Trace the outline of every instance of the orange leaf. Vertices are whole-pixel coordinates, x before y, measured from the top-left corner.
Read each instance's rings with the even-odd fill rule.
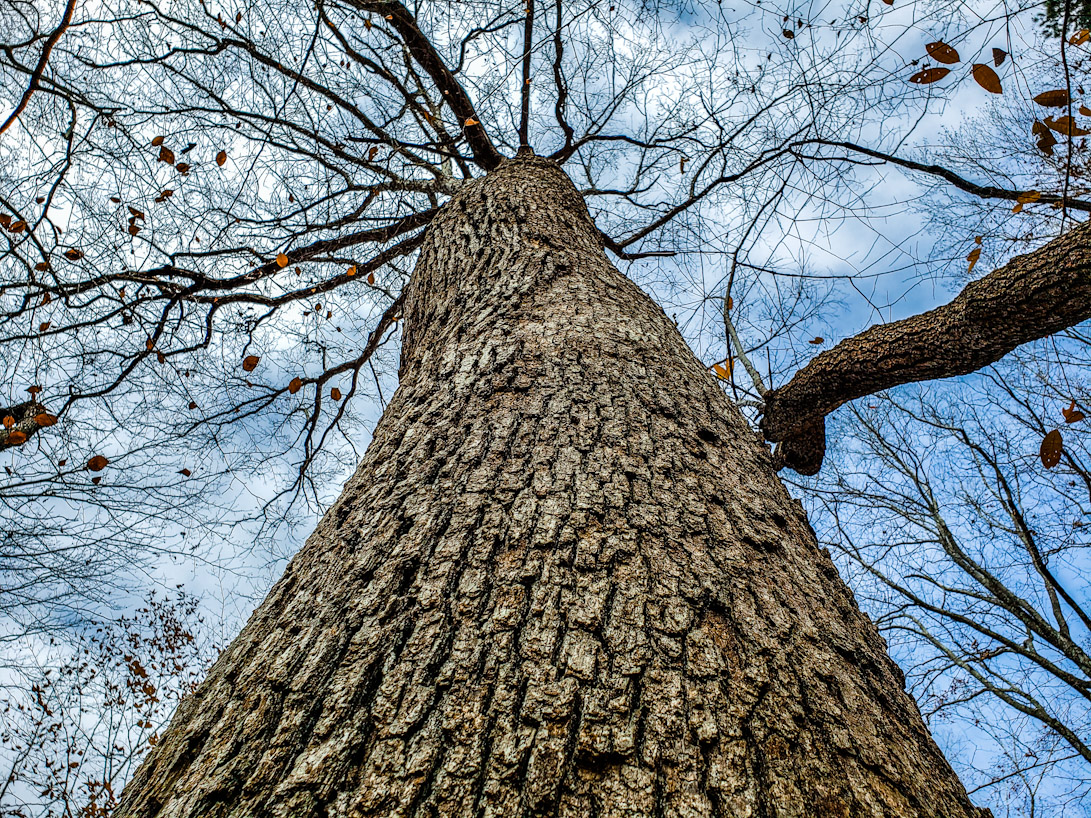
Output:
[[[190,401],[187,407],[191,410],[196,409],[198,405],[195,401]]]
[[[48,330],[51,325],[51,322],[47,321],[39,324],[38,328],[39,332],[44,332]]]
[[[967,259],[969,263],[968,272],[971,272],[979,259],[981,254],[981,247],[976,247],[968,254]]]
[[[191,167],[189,163],[178,163],[176,166],[176,170],[180,173],[184,175],[188,173]]]
[[[156,137],[151,141],[151,145],[158,147],[162,145],[165,139],[165,137],[161,135]]]
[[[1069,424],[1078,422],[1085,419],[1085,414],[1075,408],[1076,404],[1074,398],[1071,402],[1070,407],[1062,410],[1065,422]]]
[[[808,342],[813,345],[817,345],[823,343],[825,339],[820,336],[818,336]]]
[[[930,57],[940,63],[947,64],[954,64],[959,62],[960,58],[958,52],[952,47],[941,41],[926,44],[925,48]]]
[[[101,455],[95,455],[87,462],[87,469],[91,471],[100,471],[106,467],[109,462],[107,458]]]
[[[1076,33],[1069,39],[1069,44],[1077,46],[1086,43],[1091,37],[1091,30],[1085,28]]]
[[[247,372],[253,371],[257,366],[260,360],[259,356],[250,355],[244,358],[242,366],[243,370]]]
[[[729,365],[725,368],[722,364],[716,364],[712,367],[715,373],[721,380],[730,380],[731,372],[731,367],[732,365],[730,359],[726,363]]]
[[[467,127],[481,124],[479,122],[479,121],[471,117],[466,119],[464,124]]]
[[[217,165],[221,167],[225,164],[227,159],[227,155],[225,151],[221,150],[217,154],[215,158]]]
[[[290,394],[295,394],[301,389],[302,385],[302,380],[297,376],[292,379],[289,384],[288,389]]]
[[[49,413],[44,412],[35,416],[34,419],[35,423],[40,427],[44,428],[52,426],[57,423],[57,418]]]
[[[922,70],[909,78],[909,82],[923,85],[930,84],[942,79],[950,73],[950,69],[942,67],[935,67]]]
[[[1063,450],[1063,442],[1059,430],[1054,429],[1045,436],[1041,444],[1039,453],[1042,463],[1045,468],[1050,469],[1057,465],[1060,461]]]
[[[12,415],[3,416],[2,423],[5,429],[11,429],[15,424],[15,419]]]
[[[159,161],[172,165],[175,163],[175,157],[172,151],[165,146],[161,146],[158,157]]]
[[[346,276],[355,276],[357,271],[355,265],[351,265],[346,272]]]
[[[78,261],[84,257],[84,253],[80,250],[74,248],[70,248],[62,253],[66,258],[73,262]]]
[[[1002,89],[1001,82],[995,71],[990,67],[984,64],[974,64],[972,67],[972,73],[975,80],[981,87],[990,92],[996,94],[1002,94]]]
[[[8,445],[17,446],[27,441],[27,434],[19,430],[11,431],[7,436],[6,442]]]
[[[178,473],[186,477],[187,477],[191,476],[191,472],[188,468],[184,468],[178,471]]]
[[[26,222],[23,220],[19,220],[11,223],[10,227],[8,229],[13,233],[19,233],[26,229]]]
[[[340,401],[342,396],[340,390],[336,387],[332,387],[330,395],[331,399],[336,402]]]
[[[369,272],[367,279],[367,283],[370,285],[374,285],[375,283],[375,277],[373,272]]]
[[[282,268],[288,265],[289,261],[288,257],[285,253],[281,253],[276,256],[276,262],[278,266]]]

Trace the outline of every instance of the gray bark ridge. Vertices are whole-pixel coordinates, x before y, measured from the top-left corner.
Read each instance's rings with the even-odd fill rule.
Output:
[[[177,715],[124,794],[118,818],[212,818],[394,816],[752,816],[973,816],[979,814],[933,742],[873,624],[863,615],[772,468],[770,455],[658,307],[609,263],[581,197],[556,164],[533,157],[510,160],[455,195],[432,223],[406,296],[401,383],[355,476],[255,614]]]

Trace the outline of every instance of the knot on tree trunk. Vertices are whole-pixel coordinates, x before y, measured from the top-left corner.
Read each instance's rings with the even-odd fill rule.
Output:
[[[801,418],[795,414],[784,412],[777,400],[776,390],[772,390],[765,395],[765,411],[759,425],[766,439],[776,443],[773,454],[774,466],[778,471],[786,467],[804,476],[812,476],[819,473],[826,449],[824,416]]]

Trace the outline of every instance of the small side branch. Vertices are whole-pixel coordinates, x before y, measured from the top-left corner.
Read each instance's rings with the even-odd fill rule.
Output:
[[[533,32],[535,9],[534,0],[526,0],[527,4],[524,31],[524,47],[522,67],[521,107],[519,133],[519,153],[533,153],[532,149],[529,143],[529,126],[531,87],[531,62],[533,43]]]

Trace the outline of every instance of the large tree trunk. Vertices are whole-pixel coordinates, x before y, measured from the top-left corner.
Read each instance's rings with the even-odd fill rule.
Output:
[[[876,629],[858,609],[795,503],[774,475],[769,453],[694,357],[663,312],[608,262],[582,200],[562,171],[545,160],[520,157],[468,186],[443,208],[428,232],[407,297],[401,383],[355,476],[276,586],[174,721],[124,794],[120,817],[402,816],[974,816],[977,812],[929,735]]]

